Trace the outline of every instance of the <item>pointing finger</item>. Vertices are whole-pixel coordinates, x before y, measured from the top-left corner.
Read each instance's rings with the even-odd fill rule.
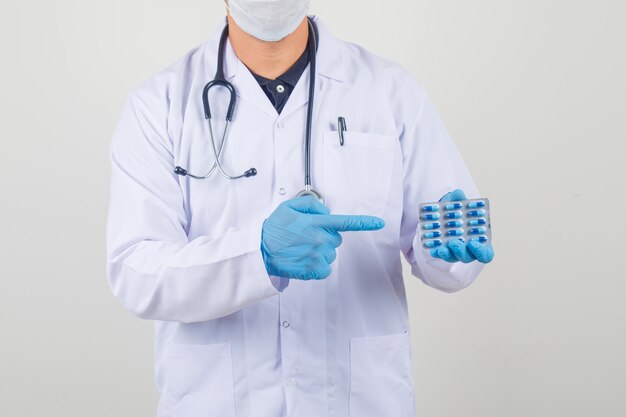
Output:
[[[378,230],[384,227],[384,220],[375,216],[353,215],[323,215],[315,216],[315,224],[322,227],[339,232],[350,231],[365,231]]]

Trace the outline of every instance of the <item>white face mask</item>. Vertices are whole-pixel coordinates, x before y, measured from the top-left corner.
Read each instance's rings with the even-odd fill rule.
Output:
[[[259,39],[266,41],[277,41],[294,32],[306,16],[309,8],[310,0],[229,0],[226,6],[233,20],[247,33]]]

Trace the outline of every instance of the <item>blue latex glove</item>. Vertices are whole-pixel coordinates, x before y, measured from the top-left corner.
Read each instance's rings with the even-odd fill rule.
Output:
[[[330,265],[336,258],[336,248],[343,242],[339,232],[350,231],[364,231],[381,229],[384,225],[384,221],[378,217],[354,215],[331,215],[329,209],[313,196],[305,196],[282,202],[264,223],[262,230],[261,249],[268,274],[281,277],[306,280],[327,278],[331,271]]]
[[[450,239],[445,246],[431,249],[430,252],[431,256],[452,263],[460,261],[464,263],[468,263],[476,260],[482,263],[487,263],[491,262],[494,256],[494,250],[490,243],[486,244],[478,242],[476,238],[468,240],[467,244],[458,239]],[[445,195],[440,200],[441,202],[454,201],[459,201],[467,199],[463,191],[459,189],[457,189]]]

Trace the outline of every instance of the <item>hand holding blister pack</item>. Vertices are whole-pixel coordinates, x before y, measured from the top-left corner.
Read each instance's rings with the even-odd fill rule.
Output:
[[[423,203],[419,205],[420,221],[420,236],[423,250],[428,251],[430,255],[448,262],[455,262],[459,261],[467,263],[477,260],[483,263],[489,263],[493,257],[493,249],[491,245],[491,229],[489,200],[485,198],[475,199],[467,199],[462,190],[456,190],[444,196],[440,202]]]

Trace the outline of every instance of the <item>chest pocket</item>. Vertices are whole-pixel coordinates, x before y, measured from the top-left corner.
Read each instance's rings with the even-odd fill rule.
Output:
[[[340,145],[338,131],[325,131],[323,136],[324,152],[324,198],[326,204],[334,214],[361,214],[381,216],[388,200],[396,153],[399,149],[398,139],[392,136],[348,131],[344,133],[344,146]]]

